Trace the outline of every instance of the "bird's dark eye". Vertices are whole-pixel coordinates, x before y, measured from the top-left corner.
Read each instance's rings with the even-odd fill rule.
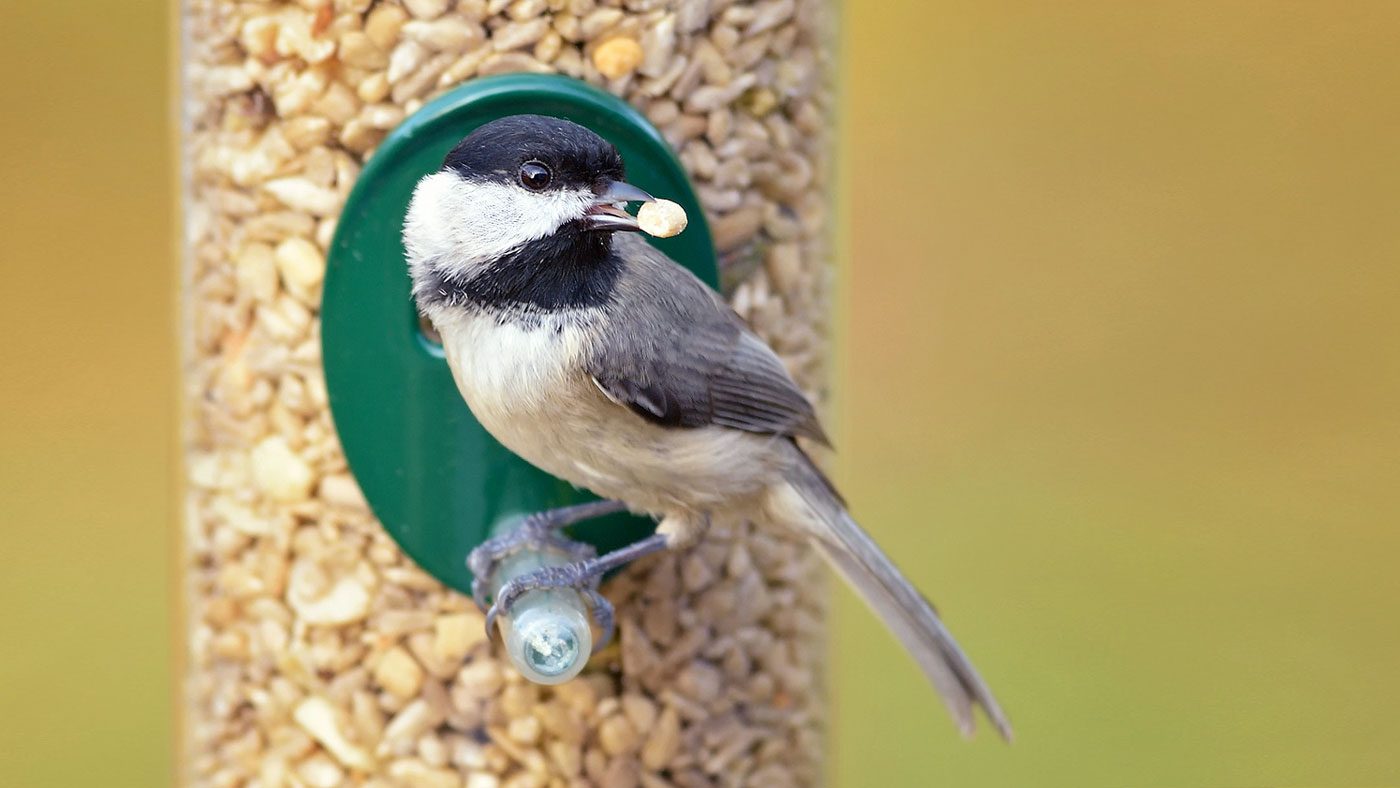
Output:
[[[521,165],[519,172],[520,183],[530,190],[541,191],[551,183],[552,174],[549,168],[540,161],[529,161]]]

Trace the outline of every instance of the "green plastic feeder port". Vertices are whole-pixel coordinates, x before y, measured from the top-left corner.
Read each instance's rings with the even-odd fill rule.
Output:
[[[402,549],[435,578],[463,593],[470,593],[472,577],[465,563],[468,552],[520,515],[588,500],[589,496],[527,464],[496,442],[474,419],[458,393],[440,347],[422,331],[411,297],[401,236],[402,221],[417,180],[438,169],[449,148],[478,126],[507,115],[532,113],[565,118],[590,128],[617,146],[626,163],[628,180],[653,194],[682,204],[690,218],[690,227],[677,237],[652,242],[713,286],[718,283],[715,254],[702,211],[690,182],[662,136],[641,114],[620,99],[568,77],[514,74],[474,80],[430,103],[405,120],[375,152],[347,199],[329,254],[322,309],[323,358],[332,416],[349,465],[375,515]],[[640,518],[619,515],[581,524],[570,535],[605,552],[647,535],[653,526]]]

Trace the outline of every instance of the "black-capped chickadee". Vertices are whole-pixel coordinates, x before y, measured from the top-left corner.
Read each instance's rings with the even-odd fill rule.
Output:
[[[848,514],[840,497],[796,441],[827,443],[813,408],[778,358],[710,288],[637,235],[638,223],[622,206],[652,198],[624,181],[624,163],[614,147],[596,134],[567,120],[521,114],[485,124],[463,139],[447,156],[441,169],[419,181],[405,220],[404,238],[416,305],[439,332],[458,387],[475,417],[500,442],[535,466],[609,500],[540,514],[530,519],[520,538],[546,539],[565,524],[623,508],[658,519],[657,534],[619,551],[513,580],[495,595],[491,616],[531,588],[570,586],[589,596],[607,633],[611,631],[611,608],[594,590],[601,573],[653,551],[690,545],[702,536],[712,518],[746,518],[795,530],[808,538],[883,619],[939,690],[964,733],[973,730],[973,704],[981,705],[1002,735],[1010,737],[1010,725],[990,691],[928,603]],[[481,547],[471,558],[478,577],[490,570],[501,543]]]

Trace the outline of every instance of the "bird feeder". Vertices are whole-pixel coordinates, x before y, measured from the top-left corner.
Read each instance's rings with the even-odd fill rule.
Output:
[[[741,525],[717,529],[692,551],[652,558],[620,572],[602,590],[617,605],[619,630],[614,644],[551,675],[557,664],[527,658],[536,632],[568,631],[583,658],[592,650],[578,600],[550,591],[513,610],[504,643],[492,643],[470,598],[469,550],[534,511],[588,498],[502,449],[474,420],[456,391],[439,346],[414,314],[399,235],[412,186],[468,131],[495,118],[526,112],[566,118],[591,128],[620,148],[632,183],[682,205],[691,220],[685,233],[653,243],[725,294],[820,402],[826,322],[826,84],[822,81],[823,3],[808,1],[638,3],[416,0],[277,5],[191,0],[184,5],[186,248],[184,324],[186,511],[182,556],[188,615],[184,777],[193,784],[568,785],[808,785],[820,779],[824,587],[819,562],[797,540]],[[571,533],[605,551],[649,532],[649,521],[617,515],[578,526]],[[541,551],[513,557],[507,576],[559,559]]]

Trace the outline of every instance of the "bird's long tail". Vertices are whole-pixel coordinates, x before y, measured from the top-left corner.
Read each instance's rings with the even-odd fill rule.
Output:
[[[785,486],[774,489],[769,501],[770,515],[808,534],[823,555],[877,614],[912,655],[946,703],[964,736],[972,734],[974,726],[973,705],[981,705],[1000,734],[1009,741],[1012,737],[1011,724],[987,686],[928,601],[902,574],[889,558],[848,514],[842,501],[828,480],[803,454]]]

